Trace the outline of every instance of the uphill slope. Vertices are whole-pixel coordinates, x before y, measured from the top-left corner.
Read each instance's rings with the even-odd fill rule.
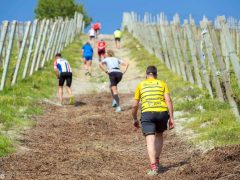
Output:
[[[82,68],[74,70],[76,75],[73,82],[73,90],[76,97],[76,102],[75,106],[66,105],[62,106],[58,106],[53,103],[42,102],[45,112],[44,114],[35,118],[36,124],[33,128],[24,132],[19,140],[21,143],[21,148],[15,153],[0,159],[0,174],[2,179],[102,179],[106,180],[119,179],[218,179],[238,179],[240,171],[240,155],[239,146],[231,147],[219,148],[203,154],[190,145],[186,143],[183,137],[176,134],[174,130],[165,133],[165,143],[161,160],[163,167],[161,172],[158,176],[151,178],[145,175],[146,170],[149,163],[144,139],[140,130],[136,131],[132,128],[130,105],[135,86],[144,76],[139,73],[133,60],[129,59],[128,49],[124,48],[119,50],[115,49],[111,36],[104,36],[110,47],[116,52],[116,56],[130,62],[130,67],[119,86],[120,96],[123,112],[116,114],[111,106],[111,98],[108,92],[108,81],[106,75],[99,70],[95,55],[93,77],[85,77],[84,72]]]

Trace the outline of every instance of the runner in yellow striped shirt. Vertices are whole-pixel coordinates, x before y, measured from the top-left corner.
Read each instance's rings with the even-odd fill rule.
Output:
[[[137,87],[135,92],[134,101],[132,107],[132,114],[134,122],[134,127],[139,127],[139,123],[137,117],[137,112],[140,100],[141,102],[141,122],[143,133],[146,138],[148,154],[150,159],[151,164],[151,168],[147,175],[157,175],[159,171],[160,166],[159,165],[159,160],[162,149],[163,143],[163,133],[167,128],[167,122],[169,125],[169,129],[174,128],[173,107],[168,88],[165,82],[156,79],[157,77],[157,68],[154,66],[149,66],[146,71],[146,80],[139,83]]]

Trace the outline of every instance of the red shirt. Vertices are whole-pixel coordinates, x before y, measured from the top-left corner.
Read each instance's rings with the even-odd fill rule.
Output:
[[[99,41],[98,44],[98,49],[102,49],[100,50],[105,49],[106,45],[106,42],[102,41]]]
[[[92,26],[94,30],[100,30],[101,28],[101,24],[99,23],[94,23],[96,24],[92,24],[94,25]]]

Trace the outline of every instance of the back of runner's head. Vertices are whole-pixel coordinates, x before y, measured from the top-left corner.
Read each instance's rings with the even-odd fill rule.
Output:
[[[107,50],[107,53],[109,57],[113,57],[114,55],[114,54],[113,50]]]
[[[149,65],[151,66],[148,66],[146,70],[146,74],[152,76],[156,77],[157,75],[157,68],[155,66]]]
[[[58,53],[54,56],[57,57],[62,57],[61,54],[62,53]]]

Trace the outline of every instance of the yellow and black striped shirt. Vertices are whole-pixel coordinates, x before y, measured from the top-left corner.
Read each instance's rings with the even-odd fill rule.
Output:
[[[137,100],[141,100],[142,106],[141,112],[160,112],[167,111],[168,109],[165,101],[164,94],[168,94],[169,92],[169,90],[165,82],[153,78],[149,78],[139,83],[136,89],[134,98]]]

